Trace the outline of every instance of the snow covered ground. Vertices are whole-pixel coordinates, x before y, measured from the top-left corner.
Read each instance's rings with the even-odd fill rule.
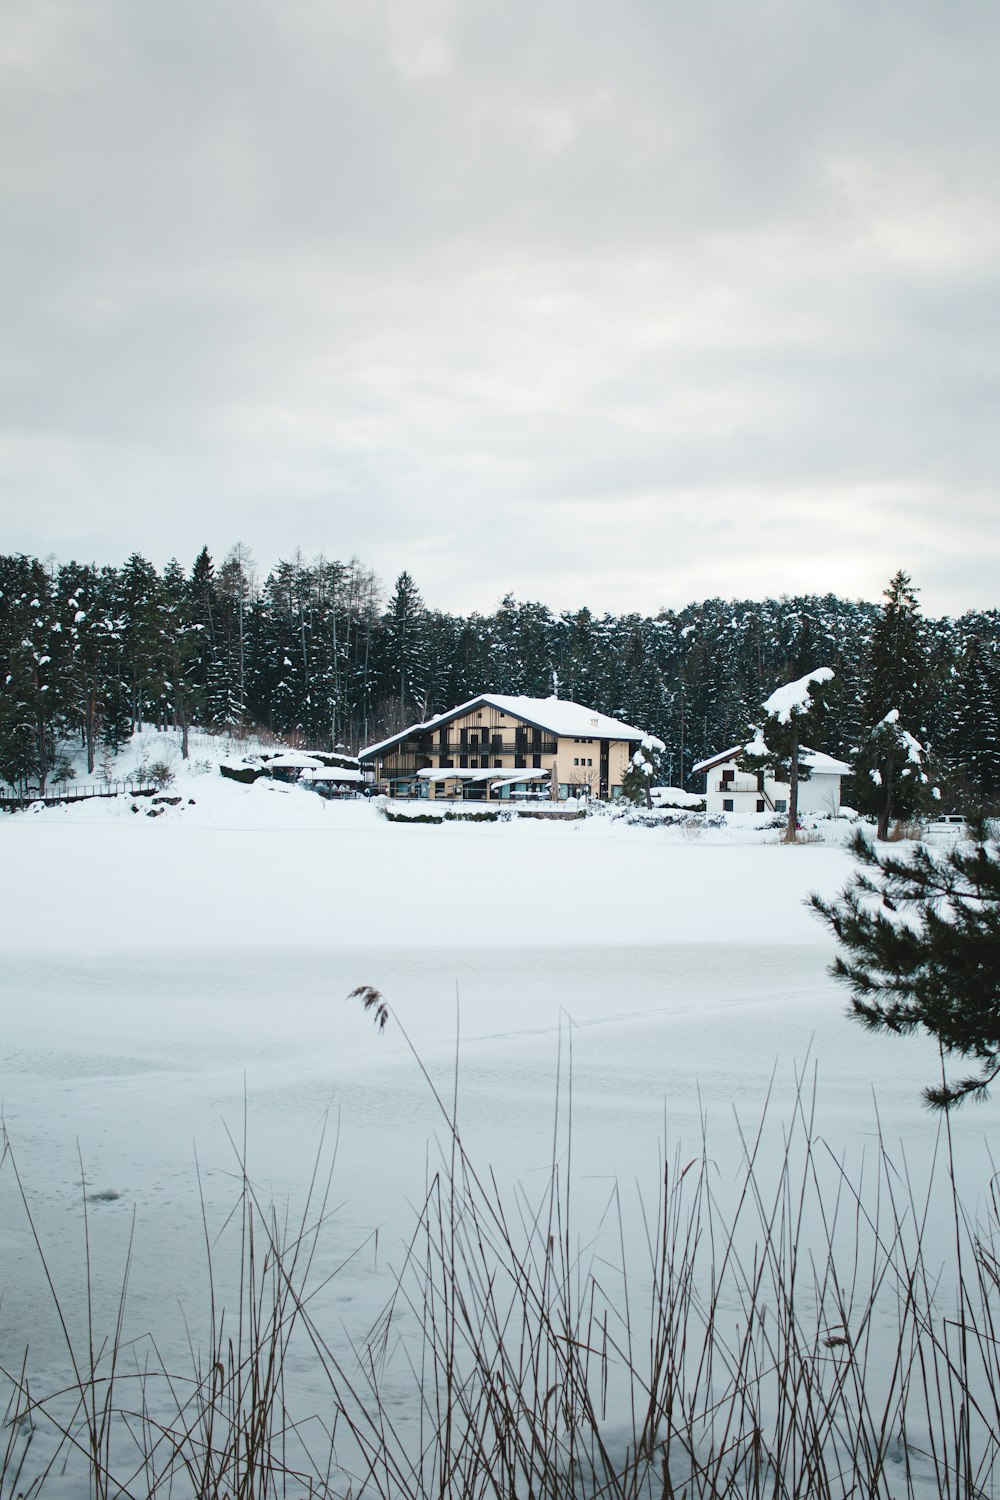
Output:
[[[845,997],[828,976],[832,940],[803,904],[810,889],[831,897],[851,874],[851,860],[836,841],[782,848],[775,833],[739,823],[711,830],[633,826],[611,819],[399,826],[363,800],[331,804],[295,786],[226,783],[195,747],[195,762],[166,792],[183,800],[152,819],[147,801],[124,799],[18,813],[0,819],[0,910],[3,914],[3,1118],[53,1274],[78,1319],[83,1305],[81,1157],[89,1193],[99,1317],[109,1316],[134,1211],[135,1243],[128,1330],[153,1332],[165,1348],[182,1346],[178,1300],[196,1324],[205,1304],[197,1160],[211,1223],[220,1224],[234,1197],[235,1156],[225,1128],[246,1139],[249,1167],[265,1198],[301,1204],[326,1116],[339,1137],[327,1253],[335,1259],[368,1242],[333,1284],[329,1317],[363,1333],[388,1293],[386,1268],[409,1233],[440,1119],[403,1032],[445,1090],[458,1050],[460,1113],[467,1145],[505,1181],[538,1179],[549,1167],[556,1067],[572,1043],[573,1133],[580,1219],[597,1213],[614,1178],[654,1194],[661,1151],[699,1150],[704,1120],[721,1185],[735,1178],[740,1150],[735,1119],[754,1125],[770,1092],[776,1121],[791,1118],[796,1075],[818,1076],[816,1128],[835,1156],[859,1161],[876,1133],[905,1146],[918,1176],[934,1148],[935,1127],[917,1097],[936,1065],[924,1041],[872,1038],[844,1019]],[[0,1236],[6,1285],[0,1309],[0,1364],[16,1363],[30,1341],[36,1390],[60,1371],[59,1339],[12,1173],[0,1170]],[[982,1113],[956,1121],[971,1203],[987,1180]],[[377,986],[393,1011],[383,1035],[347,996],[359,983]]]

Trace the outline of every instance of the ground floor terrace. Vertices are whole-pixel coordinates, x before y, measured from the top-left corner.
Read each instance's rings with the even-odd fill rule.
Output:
[[[515,804],[545,801],[566,801],[571,797],[596,795],[598,790],[586,781],[557,781],[549,768],[520,771],[474,768],[425,768],[391,777],[384,783],[384,790],[393,798],[421,798],[437,801],[472,801]],[[616,784],[611,790],[612,800],[620,797],[622,788]]]

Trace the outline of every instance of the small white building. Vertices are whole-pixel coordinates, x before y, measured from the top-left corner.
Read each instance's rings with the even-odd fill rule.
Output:
[[[738,766],[737,759],[744,747],[735,746],[718,755],[701,761],[692,768],[694,773],[704,772],[706,777],[706,812],[710,814],[723,812],[750,813],[788,813],[789,784],[776,781],[771,770],[764,771],[762,787],[756,774]],[[824,812],[834,815],[839,811],[841,798],[841,779],[852,771],[849,765],[828,755],[802,746],[800,750],[800,765],[809,771],[808,779],[798,781],[798,812]]]

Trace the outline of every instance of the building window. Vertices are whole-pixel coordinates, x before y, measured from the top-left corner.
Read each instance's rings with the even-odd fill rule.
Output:
[[[756,811],[759,813],[763,813],[765,810],[765,804],[762,799],[758,799],[756,803]]]
[[[735,771],[731,769],[722,771],[722,786],[730,786],[733,784],[735,776]]]
[[[723,798],[723,812],[730,812],[734,811],[734,798]]]
[[[532,764],[534,769],[541,769],[541,754],[534,754],[532,757]]]
[[[787,813],[788,808],[787,803],[787,799],[775,799],[775,811],[782,813]]]

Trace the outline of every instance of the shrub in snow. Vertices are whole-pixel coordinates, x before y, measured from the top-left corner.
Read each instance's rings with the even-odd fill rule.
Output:
[[[265,774],[262,767],[246,766],[236,766],[220,763],[219,768],[220,774],[225,778],[247,785],[253,784],[259,777]]]
[[[144,778],[160,789],[170,785],[174,779],[174,772],[166,761],[159,760],[149,764],[145,771]]]

